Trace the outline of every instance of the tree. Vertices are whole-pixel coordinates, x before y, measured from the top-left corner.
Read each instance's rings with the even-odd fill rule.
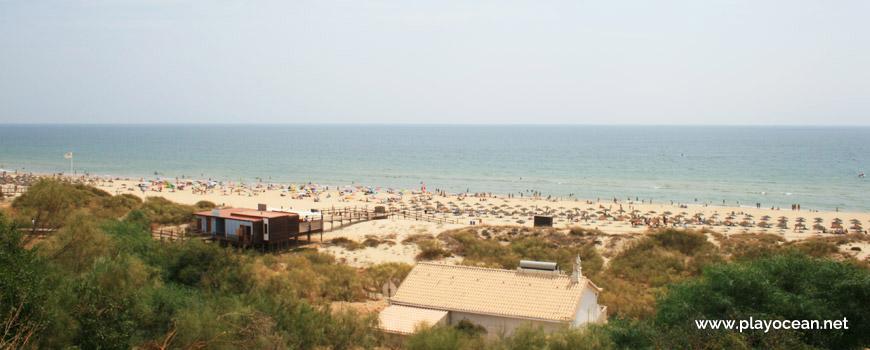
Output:
[[[768,320],[848,320],[849,330],[799,330],[772,334],[761,331],[744,331],[740,341],[745,342],[751,347],[767,347],[772,346],[791,347],[796,339],[802,339],[805,344],[815,347],[844,349],[851,348],[863,348],[870,345],[870,316],[866,312],[870,307],[870,273],[846,262],[839,262],[826,259],[816,259],[795,253],[780,255],[739,264],[715,264],[708,267],[701,278],[673,285],[665,297],[659,303],[655,322],[679,339],[711,337],[708,331],[698,330],[693,320],[725,319],[746,320],[750,318]],[[719,330],[712,337],[722,341],[730,333],[735,336],[737,331],[727,332]]]
[[[43,272],[45,264],[35,250],[26,248],[19,230],[0,214],[0,349],[12,349],[26,346],[32,339],[33,335],[44,326],[44,322],[40,306],[46,298],[49,289]]]
[[[31,187],[27,192],[20,196],[14,201],[12,206],[20,211],[25,217],[30,218],[32,224],[33,234],[45,229],[55,229],[60,227],[71,209],[71,204],[64,190],[64,185],[56,181],[48,179],[42,179]]]

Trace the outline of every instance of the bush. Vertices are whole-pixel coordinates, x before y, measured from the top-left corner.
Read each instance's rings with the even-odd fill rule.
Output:
[[[408,264],[396,262],[387,262],[371,266],[365,269],[365,274],[366,278],[365,285],[366,289],[376,293],[380,293],[383,285],[392,277],[398,287],[413,267]]]
[[[473,337],[462,331],[456,329],[450,326],[440,326],[438,327],[425,327],[416,329],[416,333],[408,337],[407,342],[407,348],[411,350],[438,350],[461,349],[467,348],[468,343],[471,342]]]
[[[420,252],[415,259],[420,260],[432,260],[439,259],[443,257],[450,256],[449,252],[443,248],[443,244],[439,241],[434,239],[429,239],[418,242],[418,246],[420,250]]]
[[[81,184],[73,185],[46,178],[45,177],[29,188],[27,192],[16,198],[12,205],[18,212],[21,221],[31,223],[37,228],[57,229],[65,225],[73,213],[85,213],[97,220],[121,217],[139,205],[141,201],[138,197],[128,194],[113,197],[108,193],[100,189]]]
[[[43,328],[48,320],[45,319],[43,304],[50,292],[47,278],[45,261],[38,255],[34,249],[29,249],[24,246],[21,233],[0,214],[0,325],[4,331],[0,335],[0,345],[6,345],[10,348],[23,347],[32,340],[30,338]]]
[[[103,232],[92,219],[83,214],[79,213],[69,220],[69,224],[45,241],[39,242],[38,246],[48,258],[58,269],[72,273],[81,273],[91,268],[97,259],[110,253],[113,247],[113,240]]]
[[[162,261],[164,274],[166,280],[207,290],[240,293],[244,292],[252,285],[250,266],[245,264],[243,257],[236,253],[230,248],[224,248],[198,240],[191,240],[184,244],[169,244],[161,245],[162,251],[158,253],[164,256]]]
[[[332,243],[338,246],[340,246],[350,251],[361,249],[366,247],[360,243],[345,237],[338,237],[331,240]]]
[[[375,248],[378,246],[382,243],[381,241],[375,238],[366,238],[362,243],[363,246]]]
[[[688,256],[692,256],[704,250],[712,249],[713,245],[707,241],[707,237],[703,234],[691,231],[671,229],[663,229],[649,236],[661,246],[667,249],[671,249],[676,250]]]
[[[142,290],[152,282],[150,269],[133,256],[123,254],[108,258],[101,258],[94,265],[93,269],[74,281],[73,290],[77,299],[70,313],[79,324],[73,342],[81,348],[86,349],[128,349],[132,347],[134,334],[138,324],[144,313],[144,306],[139,303]]]
[[[815,257],[829,257],[840,252],[839,248],[835,244],[819,240],[809,240],[793,245],[796,249],[810,256]]]
[[[196,212],[203,211],[207,211],[216,208],[217,206],[214,202],[203,200],[201,200],[194,204],[194,208]]]
[[[848,320],[849,330],[798,330],[807,345],[824,348],[861,348],[870,344],[870,316],[866,312],[870,307],[870,272],[859,269],[847,263],[821,259],[814,259],[798,254],[786,254],[739,264],[714,264],[705,269],[703,277],[673,286],[658,304],[659,310],[655,317],[657,324],[683,329],[676,333],[682,336],[699,335],[704,332],[696,329],[693,319],[723,319],[748,320],[751,316],[755,319],[818,320]],[[748,341],[754,346],[760,346],[767,336],[761,331],[750,331]],[[792,336],[785,334],[782,341],[789,342]]]
[[[612,276],[655,286],[660,286],[678,280],[682,277],[682,272],[686,270],[685,256],[677,251],[671,251],[658,245],[656,241],[650,238],[644,238],[630,243],[628,247],[617,255],[610,263],[607,273]]]
[[[193,206],[176,203],[161,197],[148,197],[141,206],[140,210],[148,216],[152,222],[165,225],[178,225],[192,222],[194,218],[193,214],[195,210]]]
[[[106,217],[120,217],[139,207],[143,201],[137,196],[130,194],[122,194],[104,199],[104,207],[111,213]]]

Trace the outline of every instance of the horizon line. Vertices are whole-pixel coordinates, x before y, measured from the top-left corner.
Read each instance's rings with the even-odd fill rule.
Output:
[[[814,127],[827,128],[850,127],[859,127],[863,128],[870,127],[870,124],[831,124],[827,125],[817,124],[656,124],[652,123],[624,124],[582,123],[425,123],[403,122],[323,122],[319,123],[305,122],[215,122],[163,122],[145,123],[139,122],[135,123],[111,122],[106,123],[72,122],[44,123],[14,123],[0,122],[0,125],[15,126],[243,126],[292,125],[325,126],[345,125],[350,126],[595,126],[658,127],[799,127]]]

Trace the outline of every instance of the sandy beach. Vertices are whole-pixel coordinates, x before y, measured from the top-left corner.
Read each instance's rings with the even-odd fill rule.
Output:
[[[315,185],[289,188],[268,184],[219,186],[195,185],[196,181],[165,182],[116,179],[80,179],[114,195],[131,194],[144,199],[154,196],[185,204],[194,204],[199,201],[211,201],[222,207],[256,208],[258,204],[265,204],[270,208],[301,210],[353,207],[372,209],[379,204],[398,211],[423,214],[446,219],[450,223],[435,223],[396,218],[359,223],[325,232],[323,239],[327,242],[340,236],[361,242],[368,238],[376,238],[390,243],[349,251],[337,246],[316,242],[319,247],[335,255],[342,261],[355,266],[364,266],[385,261],[413,262],[417,252],[416,245],[401,243],[409,234],[437,234],[445,230],[472,225],[510,225],[531,227],[534,214],[553,215],[555,228],[577,227],[600,230],[609,234],[634,234],[646,232],[650,227],[680,227],[690,229],[707,229],[725,234],[750,233],[765,233],[779,235],[788,241],[836,235],[838,219],[843,231],[867,233],[865,228],[870,226],[870,213],[842,212],[817,212],[804,209],[800,210],[719,206],[698,206],[675,203],[640,203],[624,200],[520,198],[505,198],[487,193],[474,195],[436,194],[419,190],[391,190],[361,187],[328,188]],[[806,229],[796,229],[795,225],[802,221]]]
[[[313,194],[300,194],[305,191],[276,188],[237,185],[226,190],[219,189],[196,191],[189,187],[172,189],[153,185],[143,191],[139,186],[140,182],[131,180],[98,181],[93,184],[113,194],[129,193],[142,198],[157,196],[181,203],[192,204],[202,200],[211,201],[220,206],[254,208],[260,203],[272,208],[305,210],[348,207],[369,208],[380,205],[411,212],[419,211],[453,220],[462,225],[479,224],[532,226],[532,213],[553,215],[555,227],[579,226],[598,229],[610,233],[637,233],[647,231],[647,223],[634,225],[630,224],[631,217],[659,219],[659,226],[665,225],[662,216],[669,217],[668,226],[673,226],[673,217],[679,219],[678,226],[696,229],[707,227],[724,233],[745,232],[783,234],[786,239],[800,239],[818,233],[813,228],[817,220],[829,231],[837,231],[832,222],[839,219],[844,230],[853,227],[853,220],[857,220],[862,231],[870,224],[870,213],[844,212],[819,212],[803,208],[799,211],[788,208],[752,208],[728,206],[700,206],[676,203],[639,203],[622,199],[590,199],[503,198],[486,193],[481,196],[425,193],[410,190],[389,192],[381,189],[372,189],[376,194],[364,195],[365,187],[338,190],[331,187],[327,190],[318,188]],[[803,230],[794,230],[795,224],[802,218],[807,228]],[[776,227],[784,217],[787,228]],[[764,221],[770,227],[762,227]]]

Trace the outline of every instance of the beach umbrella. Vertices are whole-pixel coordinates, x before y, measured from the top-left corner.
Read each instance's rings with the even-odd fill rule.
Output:
[[[825,228],[825,227],[820,224],[814,224],[813,227],[814,230],[823,231],[827,230]]]
[[[783,216],[784,217],[780,217],[778,221],[777,227],[781,228],[786,229],[788,228],[787,224],[788,220],[787,218]]]

